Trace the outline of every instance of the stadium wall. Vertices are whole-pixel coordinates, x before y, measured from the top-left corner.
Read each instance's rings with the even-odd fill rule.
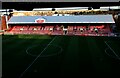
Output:
[[[3,30],[7,28],[6,25],[6,21],[5,16],[2,16],[2,21],[1,26],[2,28],[1,29]]]
[[[7,26],[6,22],[7,24],[6,20],[6,16],[4,15],[0,17],[2,18],[1,21],[1,30],[6,30],[7,28]],[[7,20],[11,19],[10,18],[10,16],[7,16]]]

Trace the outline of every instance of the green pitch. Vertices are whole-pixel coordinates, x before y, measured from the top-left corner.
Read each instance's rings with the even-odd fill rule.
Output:
[[[71,36],[54,36],[32,35],[4,35],[6,36],[2,36],[2,40],[3,68],[3,78],[29,78],[33,76],[35,78],[37,78],[34,76],[40,76],[38,77],[45,76],[58,76],[56,77],[62,76],[60,77],[69,76],[95,76],[104,76],[119,75],[120,69],[120,38],[114,37],[91,37]]]

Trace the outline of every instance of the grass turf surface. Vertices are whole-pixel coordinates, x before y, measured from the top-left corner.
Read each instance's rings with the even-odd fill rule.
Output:
[[[120,48],[119,50],[120,44],[120,38],[106,37],[90,37],[70,36],[50,36],[30,35],[16,35],[12,36],[10,35],[8,36],[3,36],[2,39],[3,62],[3,78],[11,78],[9,77],[16,78],[28,78],[38,76],[62,76],[60,77],[69,76],[94,76],[104,76],[119,75],[120,69],[120,60],[113,58],[109,56],[105,53],[105,49],[109,47],[103,42],[106,41],[118,55],[119,57],[120,55]],[[33,55],[38,55],[43,51],[39,58],[36,59],[37,56],[30,56]],[[26,53],[26,51],[29,47],[28,53]],[[47,55],[51,55],[53,56],[48,56],[47,58]]]

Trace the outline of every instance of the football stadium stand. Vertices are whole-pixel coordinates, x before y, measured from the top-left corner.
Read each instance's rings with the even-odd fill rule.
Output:
[[[2,30],[5,30],[4,34],[31,34],[48,35],[72,35],[89,36],[114,36],[113,29],[112,25],[116,23],[117,12],[104,10],[97,10],[99,9],[93,10],[82,10],[76,9],[68,10],[61,10],[57,9],[56,11],[15,11],[11,13],[13,14],[11,17],[6,15],[3,15],[2,18]]]
[[[79,16],[15,16],[11,17],[9,21],[8,20],[9,30],[6,31],[6,33],[17,34],[41,34],[46,35],[44,34],[51,35],[73,35],[90,36],[109,36],[113,34],[111,34],[112,32],[110,26],[111,24],[115,23],[113,18],[112,15],[83,15]],[[68,24],[70,25],[67,25]],[[88,25],[85,25],[86,24]]]

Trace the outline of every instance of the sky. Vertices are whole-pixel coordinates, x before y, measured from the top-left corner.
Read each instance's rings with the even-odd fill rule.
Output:
[[[0,1],[5,2],[119,2],[120,0],[0,0]]]

